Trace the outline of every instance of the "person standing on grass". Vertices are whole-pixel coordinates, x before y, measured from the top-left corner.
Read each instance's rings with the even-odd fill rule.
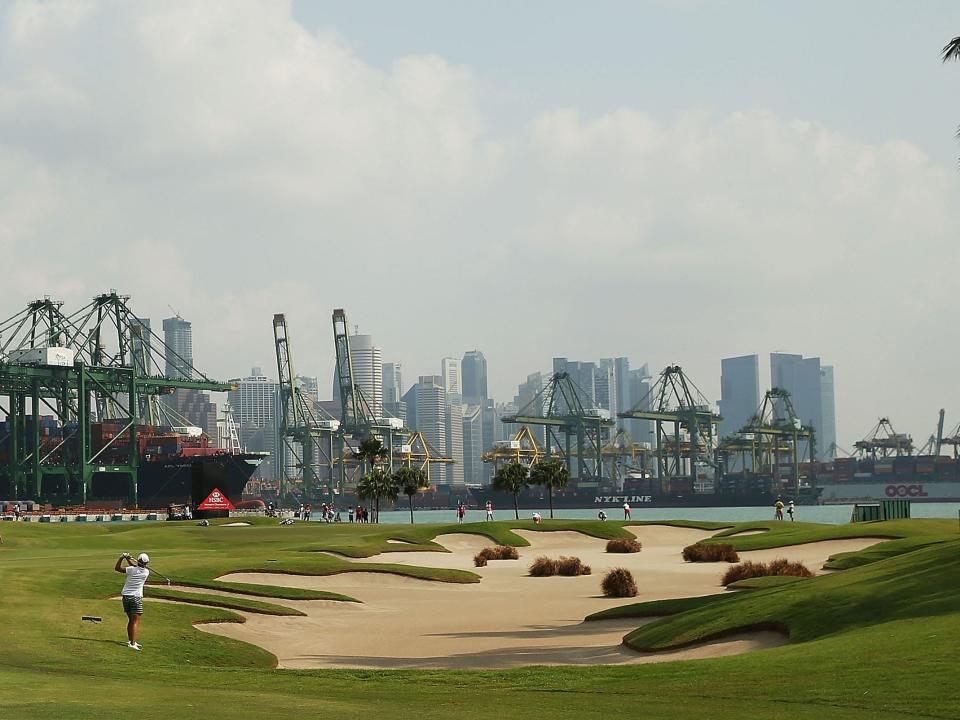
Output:
[[[784,504],[782,500],[778,498],[775,504],[775,520],[783,520],[783,516]]]
[[[19,522],[20,518],[21,511],[19,503],[16,503],[13,508],[14,512],[14,520]]]
[[[794,501],[790,500],[787,506],[787,513],[791,519],[791,522],[795,520],[794,516],[795,508]]]
[[[458,524],[463,524],[466,511],[466,505],[461,501],[458,505],[457,513],[458,517]]]
[[[485,505],[486,515],[486,521],[494,521],[492,501],[487,500]]]
[[[147,566],[151,558],[145,553],[141,553],[135,562],[129,553],[123,553],[116,562],[115,567],[116,572],[125,574],[126,578],[121,594],[123,608],[128,617],[127,632],[128,638],[127,647],[140,652],[141,647],[137,640],[139,626],[143,611],[143,588],[150,572]],[[121,568],[121,564],[126,559],[127,566]]]
[[[624,516],[624,520],[631,520],[631,508],[628,502],[624,502],[623,506]]]

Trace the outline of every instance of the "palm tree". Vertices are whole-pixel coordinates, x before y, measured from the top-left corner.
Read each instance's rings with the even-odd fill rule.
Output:
[[[571,477],[568,468],[559,460],[552,460],[539,463],[530,471],[530,480],[532,484],[544,486],[548,489],[550,512],[550,518],[553,519],[553,490],[565,488]]]
[[[493,478],[493,485],[496,490],[512,493],[514,497],[515,512],[516,519],[519,519],[518,499],[519,493],[529,485],[528,470],[524,465],[516,462],[512,462],[504,465],[499,468]]]
[[[951,60],[960,60],[960,36],[955,37],[942,48],[941,53],[942,60],[944,63]],[[960,127],[958,127],[957,136],[960,137]]]
[[[369,466],[372,470],[387,457],[388,451],[383,445],[382,441],[379,437],[371,436],[361,441],[355,453],[362,462],[369,462]]]
[[[412,500],[413,496],[428,486],[427,476],[422,469],[411,467],[402,467],[394,473],[393,480],[399,491],[408,496],[409,503],[411,524],[414,524],[414,513]]]
[[[379,523],[380,500],[384,497],[391,500],[396,500],[399,495],[399,489],[392,476],[380,468],[374,468],[371,472],[361,478],[357,485],[357,493],[359,497],[372,500],[374,507],[374,522]]]

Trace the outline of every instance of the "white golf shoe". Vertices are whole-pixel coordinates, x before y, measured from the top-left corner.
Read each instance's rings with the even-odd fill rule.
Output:
[[[128,640],[127,647],[134,650],[139,651],[141,650],[141,645],[138,643],[130,643]]]

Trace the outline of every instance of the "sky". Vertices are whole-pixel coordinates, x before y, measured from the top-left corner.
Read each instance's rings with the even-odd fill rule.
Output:
[[[706,0],[344,3],[325,2],[0,1],[0,315],[10,316],[32,299],[49,294],[75,309],[108,288],[129,294],[134,311],[156,322],[177,312],[193,323],[195,365],[211,377],[242,377],[256,364],[275,375],[271,316],[287,314],[295,369],[329,386],[334,364],[331,313],[338,306],[383,349],[384,360],[403,363],[406,384],[440,369],[440,358],[479,348],[487,356],[492,395],[509,401],[528,373],[550,369],[553,355],[585,360],[627,355],[634,366],[680,364],[711,400],[719,397],[720,358],[758,352],[765,386],[770,350],[803,353],[835,366],[838,443],[848,447],[885,416],[923,443],[944,407],[949,427],[960,421],[953,286],[960,226],[957,126],[960,122],[960,64],[941,65],[938,50],[960,31],[960,5],[954,2],[710,2]]]

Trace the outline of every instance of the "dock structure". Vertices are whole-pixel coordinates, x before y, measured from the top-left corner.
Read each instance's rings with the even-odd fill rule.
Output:
[[[166,412],[158,399],[179,390],[228,391],[233,385],[209,379],[163,342],[129,307],[129,297],[113,291],[95,296],[90,303],[70,315],[63,313],[63,302],[46,298],[29,303],[25,308],[0,324],[0,497],[13,498],[43,497],[67,503],[85,503],[97,472],[127,477],[128,501],[138,506],[139,428],[153,424]],[[175,357],[184,377],[168,378],[150,372],[164,358]],[[94,425],[111,422],[111,437],[94,438]],[[110,447],[128,449],[120,462],[116,452],[106,453]]]

